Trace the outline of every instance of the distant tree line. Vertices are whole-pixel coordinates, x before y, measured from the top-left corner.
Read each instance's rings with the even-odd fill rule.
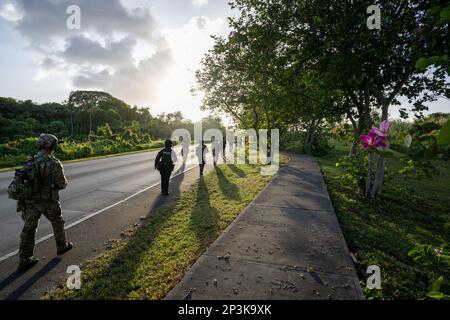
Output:
[[[181,112],[165,113],[153,116],[148,108],[133,107],[105,92],[89,91],[76,91],[71,93],[68,100],[61,103],[49,103],[37,104],[30,100],[22,101],[11,98],[0,97],[0,143],[6,143],[30,137],[34,137],[42,133],[51,133],[64,138],[69,138],[75,141],[85,141],[98,134],[103,136],[108,135],[109,130],[113,134],[128,135],[137,134],[152,140],[160,140],[171,136],[173,130],[181,128],[188,129],[193,135],[193,123],[189,120],[184,118]],[[204,120],[206,127],[222,127],[220,119],[209,117]]]

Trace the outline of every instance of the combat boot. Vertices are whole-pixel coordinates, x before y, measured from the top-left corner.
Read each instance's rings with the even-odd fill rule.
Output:
[[[27,260],[28,261],[23,262],[21,261],[17,270],[20,272],[23,272],[28,270],[35,266],[39,261],[39,259],[34,257],[32,257]]]
[[[57,250],[57,255],[62,255],[69,251],[73,248],[73,243],[71,242],[66,242],[66,246],[65,244],[64,248]]]

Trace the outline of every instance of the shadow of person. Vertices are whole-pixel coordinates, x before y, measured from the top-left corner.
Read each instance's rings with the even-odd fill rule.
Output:
[[[46,265],[33,275],[24,283],[10,294],[5,300],[17,300],[40,279],[54,269],[62,260],[61,258],[55,257],[46,264]],[[0,290],[14,281],[26,274],[17,271],[12,274],[0,284]],[[8,281],[10,282],[4,285],[4,281]]]
[[[230,182],[220,167],[215,167],[215,168],[217,175],[219,186],[222,192],[226,198],[238,201],[242,199],[241,198],[239,194],[239,189],[236,184]]]
[[[176,209],[176,200],[154,211],[131,236],[128,240],[118,247],[109,255],[105,256],[104,262],[91,273],[85,273],[85,282],[90,284],[82,286],[81,290],[70,292],[67,297],[74,299],[80,298],[87,299],[100,299],[113,300],[129,298],[131,293],[132,297],[146,299],[150,297],[162,298],[162,293],[160,289],[150,292],[146,288],[142,288],[138,279],[144,278],[148,281],[153,282],[152,286],[164,287],[174,285],[175,278],[171,279],[167,273],[163,278],[148,276],[154,273],[158,274],[160,268],[164,270],[164,265],[157,265],[147,264],[147,259],[152,259],[149,254],[164,255],[163,259],[157,258],[160,263],[169,265],[175,269],[169,272],[179,272],[183,270],[176,270],[178,262],[171,252],[173,249],[171,245],[164,249],[167,244],[157,243],[161,237],[178,241],[183,238],[183,234],[178,234],[176,229],[172,229],[178,222],[171,221],[172,217],[178,213]],[[192,200],[188,209],[181,219],[186,218],[184,229],[189,229],[198,239],[198,247],[196,244],[194,255],[201,254],[218,235],[218,211],[211,206],[208,187],[204,178],[200,178],[198,185],[192,193]]]
[[[180,167],[172,173],[171,178],[169,184],[169,188],[170,196],[164,196],[162,195],[155,200],[149,209],[149,214],[154,210],[165,204],[172,202],[175,198],[181,194],[181,185],[184,179],[186,167],[186,165],[184,162]]]
[[[176,170],[172,175],[172,177],[169,188],[173,193],[176,197],[177,196],[181,193],[181,185],[184,179],[186,167],[186,163],[182,163],[182,164],[179,169]]]
[[[155,243],[168,226],[167,223],[177,212],[172,206],[176,204],[176,201],[171,201],[172,195],[168,197],[161,196],[150,209],[150,213],[146,220],[136,230],[124,244],[116,249],[110,260],[108,258],[103,265],[95,270],[95,276],[87,275],[88,278],[92,277],[89,286],[84,286],[79,290],[70,293],[70,299],[77,299],[79,296],[90,299],[100,299],[113,300],[122,299],[127,296],[131,291],[143,298],[157,293],[143,291],[134,280],[144,275],[142,270],[146,268],[144,261],[147,257],[148,251],[154,249]],[[175,172],[180,173],[175,179],[170,187],[171,191],[178,189],[183,179],[183,169],[181,168]],[[157,271],[148,269],[145,273],[151,273]],[[165,278],[160,281],[166,282]],[[155,279],[156,282],[161,280]],[[166,258],[170,259],[170,255]]]
[[[235,165],[233,164],[228,165],[228,167],[237,175],[241,178],[242,178],[246,177],[246,173]]]
[[[205,178],[201,175],[196,192],[197,192],[196,203],[190,214],[189,228],[194,232],[198,240],[202,243],[201,247],[206,246],[218,237],[218,210],[211,206],[209,191]]]
[[[12,273],[6,278],[0,282],[0,292],[3,290],[12,283],[16,281],[18,279],[25,275],[26,272],[22,272],[16,271]]]

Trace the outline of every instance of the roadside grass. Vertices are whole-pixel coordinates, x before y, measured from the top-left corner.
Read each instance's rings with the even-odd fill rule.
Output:
[[[333,143],[334,148],[330,154],[318,159],[326,181],[333,203],[351,253],[355,253],[359,261],[360,278],[362,286],[366,287],[364,276],[365,271],[369,265],[378,265],[381,269],[382,290],[364,290],[366,295],[370,299],[424,299],[429,291],[429,280],[439,274],[450,280],[450,265],[446,264],[441,268],[418,261],[408,256],[408,252],[417,245],[431,245],[436,248],[450,245],[450,162],[438,161],[434,163],[441,174],[430,179],[414,180],[397,179],[387,184],[380,200],[376,202],[366,200],[360,193],[356,192],[355,185],[341,178],[343,174],[342,168],[336,167],[336,163],[339,158],[348,154],[350,146],[339,143]],[[388,163],[388,169],[394,170],[398,165],[391,159]]]
[[[111,158],[120,156],[137,154],[155,151],[162,149],[160,148],[149,148],[151,149],[146,149],[137,151],[133,151],[118,153],[106,155],[91,157],[77,159],[71,160],[62,161],[63,164],[72,163],[84,162],[86,161],[103,159],[107,158]],[[17,166],[15,167],[2,168],[1,167],[0,172],[6,172],[21,168],[21,166]]]
[[[68,290],[61,286],[45,295],[43,299],[84,299],[89,300],[100,299],[104,300],[117,299],[163,299],[174,286],[180,281],[187,270],[209,246],[270,181],[272,177],[259,175],[260,166],[250,165],[219,165],[215,170],[198,180],[189,191],[182,194],[172,203],[159,208],[138,226],[125,232],[127,237],[112,243],[110,249],[82,267],[82,290]],[[282,164],[286,162],[287,158],[281,157]]]
[[[164,141],[158,140],[145,145],[130,145],[125,148],[121,148],[117,149],[111,148],[107,150],[92,148],[88,148],[81,152],[76,152],[72,149],[74,145],[81,150],[83,143],[72,143],[72,147],[66,147],[71,151],[67,153],[68,149],[63,151],[59,149],[56,152],[56,157],[64,163],[73,163],[100,159],[143,153],[162,149],[164,145]],[[20,149],[15,150],[16,154],[18,151],[21,154],[15,155],[3,145],[0,145],[0,172],[6,172],[21,168],[23,164],[29,157],[37,152],[33,139],[27,139],[28,145]],[[31,149],[30,146],[30,142],[31,140]]]

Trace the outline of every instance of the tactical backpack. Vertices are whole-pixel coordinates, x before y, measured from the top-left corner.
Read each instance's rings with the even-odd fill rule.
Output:
[[[36,198],[39,194],[41,178],[40,177],[40,165],[43,161],[37,161],[33,158],[28,162],[24,164],[22,168],[15,171],[15,175],[13,180],[7,189],[8,197],[14,200],[32,200]]]
[[[173,171],[174,167],[174,165],[172,159],[172,150],[169,151],[165,149],[160,151],[161,159],[157,164],[157,170],[161,171],[162,170],[167,170],[169,169]]]

